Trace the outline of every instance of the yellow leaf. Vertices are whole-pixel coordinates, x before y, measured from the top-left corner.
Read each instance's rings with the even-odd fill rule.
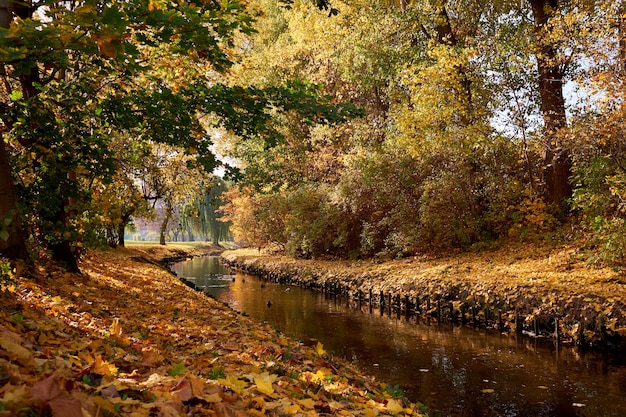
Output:
[[[31,397],[30,391],[28,389],[25,385],[21,386],[16,386],[14,387],[10,385],[12,384],[8,384],[3,387],[4,395],[2,398],[2,402],[6,404],[13,403],[19,403]]]
[[[345,408],[345,406],[343,403],[336,401],[330,401],[328,404],[328,405],[332,411],[336,411],[341,410]]]
[[[496,391],[493,389],[485,389],[481,390],[481,393],[493,393]]]
[[[219,382],[223,385],[231,389],[238,394],[241,394],[246,387],[247,385],[246,381],[240,380],[236,377],[232,376],[228,376],[227,378],[223,379],[218,379],[218,383]]]
[[[294,404],[283,408],[284,412],[292,415],[297,413],[302,410],[300,408],[297,404]]]
[[[278,375],[270,375],[266,372],[262,373],[263,374],[258,374],[254,377],[254,381],[256,385],[258,391],[264,394],[270,395],[274,394],[274,390],[272,384],[276,379]]]
[[[318,381],[323,381],[327,376],[332,375],[332,371],[330,369],[326,368],[322,368],[318,370],[317,370],[315,374],[311,374],[311,381],[315,382]]]
[[[17,361],[23,365],[30,363],[32,359],[32,352],[14,341],[2,338],[0,341],[0,348],[4,349],[8,354],[9,359]]]
[[[161,5],[156,2],[157,1],[151,0],[149,1],[148,10],[150,11],[159,10],[161,9]]]
[[[326,354],[326,351],[324,350],[323,345],[319,340],[315,347],[315,350],[319,356],[322,356]]]
[[[106,361],[102,360],[101,355],[97,355],[93,367],[93,372],[99,374],[109,376],[117,376],[118,370],[116,366]]]
[[[309,398],[307,398],[303,399],[297,400],[298,404],[307,409],[313,409],[315,405],[315,401],[313,399]]]
[[[213,393],[211,394],[206,394],[199,397],[200,398],[201,398],[205,401],[211,403],[215,403],[222,402],[222,399],[218,393]]]
[[[393,399],[390,399],[387,404],[387,411],[392,414],[397,414],[403,411],[404,410],[402,406],[398,402]]]
[[[363,412],[366,417],[376,417],[379,415],[379,411],[377,409],[373,408],[367,408],[363,410]]]

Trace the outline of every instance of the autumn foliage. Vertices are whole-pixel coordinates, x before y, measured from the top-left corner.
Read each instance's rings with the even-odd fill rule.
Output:
[[[360,374],[346,363],[326,352],[321,343],[311,348],[285,337],[266,325],[262,325],[187,287],[175,276],[156,264],[158,260],[147,251],[122,249],[108,252],[89,252],[81,266],[85,273],[78,275],[40,266],[31,277],[11,277],[1,292],[0,329],[0,416],[44,416],[67,417],[181,415],[212,416],[315,415],[418,415],[416,406],[389,396],[381,383]],[[165,250],[159,250],[161,258],[167,254]]]

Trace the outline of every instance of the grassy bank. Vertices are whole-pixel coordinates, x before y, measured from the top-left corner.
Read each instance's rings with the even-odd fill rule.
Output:
[[[307,347],[280,334],[268,326],[256,322],[189,288],[157,264],[163,257],[188,256],[211,253],[212,248],[132,245],[133,247],[101,252],[88,252],[81,264],[82,275],[67,273],[52,266],[38,265],[30,276],[4,278],[0,299],[0,416],[100,417],[105,416],[159,416],[364,415],[419,415],[419,407],[387,392],[384,384],[360,374],[348,364],[326,353],[322,345]]]
[[[384,302],[396,304],[403,309],[409,308],[441,320],[448,320],[513,331],[522,331],[534,336],[555,337],[557,328],[560,341],[594,347],[621,348],[626,334],[626,279],[622,273],[608,268],[590,268],[580,257],[576,246],[540,246],[528,244],[511,244],[496,250],[384,261],[378,260],[348,261],[297,260],[281,255],[250,250],[227,251],[221,256],[230,265],[270,279],[294,283],[313,288],[340,291],[350,297],[357,297],[368,298],[371,290],[373,302],[379,303],[382,295]]]

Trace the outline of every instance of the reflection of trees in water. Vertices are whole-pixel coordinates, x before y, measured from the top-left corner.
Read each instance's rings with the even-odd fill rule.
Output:
[[[287,335],[309,344],[321,341],[327,351],[353,361],[366,372],[394,385],[399,384],[410,399],[423,402],[447,415],[479,416],[575,415],[574,402],[585,404],[584,412],[593,415],[619,416],[626,415],[626,359],[611,359],[596,353],[582,353],[572,348],[562,347],[557,351],[551,341],[532,339],[522,336],[448,325],[427,325],[423,317],[408,316],[374,306],[371,310],[367,303],[344,299],[291,286],[287,293],[283,284],[264,283],[255,277],[237,274],[234,282],[216,258],[199,258],[186,263],[180,270],[183,276],[196,275],[198,286],[212,281],[221,287],[211,288],[218,299],[262,322],[267,322]],[[266,306],[269,299],[272,303],[271,307]]]

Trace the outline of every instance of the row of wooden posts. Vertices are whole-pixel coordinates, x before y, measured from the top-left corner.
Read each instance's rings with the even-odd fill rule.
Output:
[[[360,289],[353,291],[349,288],[334,282],[322,284],[288,280],[281,276],[256,270],[254,274],[267,281],[293,285],[324,292],[334,297],[344,298],[358,301],[359,309],[365,302],[372,309],[375,304],[382,310],[386,308],[389,312],[396,311],[399,317],[403,312],[407,317],[412,315],[423,316],[430,325],[432,319],[438,324],[446,323],[487,327],[491,326],[499,331],[514,331],[519,334],[526,333],[539,336],[541,331],[544,335],[550,335],[557,343],[561,342],[561,335],[558,316],[549,321],[555,324],[553,328],[541,328],[536,318],[524,326],[526,321],[522,316],[519,309],[515,308],[514,321],[510,326],[508,321],[503,320],[503,314],[511,310],[503,307],[493,307],[489,304],[475,304],[464,310],[454,309],[454,301],[439,299],[433,300],[428,296],[421,298],[417,296],[412,299],[407,295],[394,294],[381,291],[375,294],[371,288],[366,291]],[[579,341],[584,341],[583,324],[579,328]]]

